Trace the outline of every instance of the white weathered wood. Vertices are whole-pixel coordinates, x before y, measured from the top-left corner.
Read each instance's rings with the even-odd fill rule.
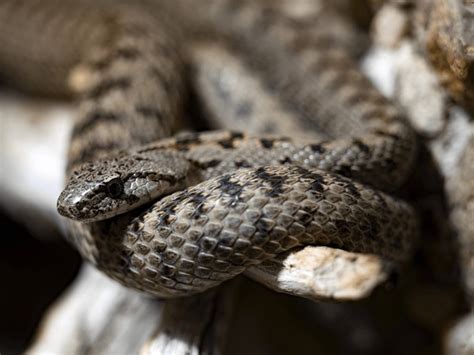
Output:
[[[86,264],[74,283],[47,312],[37,333],[35,340],[26,353],[31,354],[53,353],[58,354],[74,354],[90,352],[100,354],[134,353],[151,354],[199,354],[203,352],[222,353],[222,349],[225,344],[225,330],[228,323],[228,312],[232,307],[232,295],[228,292],[235,289],[238,285],[229,285],[194,297],[171,300],[157,300],[121,286]]]
[[[162,312],[162,306],[161,302],[143,297],[136,292],[122,287],[91,267],[84,266],[76,281],[56,302],[48,311],[37,333],[36,339],[26,353],[33,354],[51,353],[60,354],[70,354],[85,353],[87,348],[95,353],[136,353],[143,343],[152,333],[160,319]]]
[[[391,48],[397,48],[400,44],[402,38],[406,35],[409,30],[409,21],[410,23],[409,15],[399,5],[389,2],[383,5],[376,14],[372,22],[372,35],[377,45],[382,47]]]
[[[361,299],[370,295],[374,288],[387,279],[392,266],[379,256],[349,252],[343,250],[325,247],[315,247],[311,246],[281,257],[276,261],[270,261],[256,267],[249,268],[245,274],[257,281],[278,292],[283,292],[311,299],[332,300],[340,301]]]
[[[419,133],[431,137],[433,137],[441,133],[445,126],[447,118],[447,110],[448,96],[445,90],[441,86],[435,72],[421,55],[417,51],[416,44],[411,41],[404,41],[397,52],[397,77],[395,91],[395,96],[406,111],[412,125]]]
[[[474,355],[474,312],[473,312],[462,318],[453,326],[447,331],[445,339],[444,349],[446,355]]]

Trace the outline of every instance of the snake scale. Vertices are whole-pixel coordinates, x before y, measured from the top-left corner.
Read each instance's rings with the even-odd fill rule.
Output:
[[[409,174],[416,152],[415,136],[398,109],[377,91],[357,68],[347,49],[322,30],[320,37],[307,29],[307,24],[292,19],[265,1],[204,1],[170,9],[162,3],[141,5],[137,3],[80,1],[4,1],[0,5],[0,66],[5,79],[32,90],[79,97],[79,116],[72,133],[68,159],[68,185],[58,201],[59,212],[71,218],[87,221],[69,221],[70,239],[84,257],[109,276],[126,285],[159,297],[175,297],[203,291],[281,253],[306,245],[324,245],[358,252],[373,253],[398,262],[408,259],[416,233],[416,217],[408,205],[385,194],[400,186]],[[255,136],[234,132],[188,133],[157,141],[171,135],[181,127],[186,94],[186,30],[179,31],[166,14],[172,14],[192,27],[205,23],[231,41],[235,41],[247,57],[246,62],[267,84],[268,91],[279,97],[285,109],[298,115],[304,123],[318,126],[325,136],[310,143],[271,135]],[[250,101],[240,114],[252,116],[253,105]],[[24,41],[12,35],[21,24]],[[209,88],[219,91],[209,78]],[[51,49],[52,43],[61,48],[57,52]]]

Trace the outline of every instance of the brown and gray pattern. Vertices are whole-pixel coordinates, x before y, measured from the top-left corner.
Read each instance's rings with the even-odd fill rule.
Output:
[[[374,253],[399,262],[405,260],[410,254],[416,227],[411,208],[395,199],[342,177],[315,170],[308,170],[298,167],[267,167],[242,170],[210,179],[189,189],[168,196],[155,203],[149,211],[130,220],[125,226],[121,224],[122,220],[111,219],[94,224],[90,234],[81,235],[95,248],[84,251],[113,278],[126,284],[155,295],[167,297],[196,293],[216,285],[244,271],[249,266],[253,266],[291,249],[306,245],[324,245],[367,253]],[[107,238],[96,239],[97,234],[107,235]]]
[[[237,39],[244,51],[255,50],[247,58],[250,67],[264,79],[268,90],[278,94],[284,106],[309,124],[319,126],[328,139],[299,149],[302,161],[314,161],[314,167],[332,172],[292,166],[246,168],[212,178],[192,187],[165,197],[151,206],[133,210],[113,219],[92,223],[71,222],[72,240],[83,256],[110,276],[126,285],[158,296],[171,297],[203,291],[277,254],[305,244],[325,245],[362,252],[377,253],[392,260],[401,261],[408,257],[411,243],[415,237],[416,221],[410,208],[404,204],[360,183],[370,184],[385,190],[395,189],[404,181],[411,168],[415,153],[414,135],[395,106],[382,96],[358,70],[344,47],[333,41],[326,30],[318,37],[274,7],[251,1],[220,1],[188,6],[196,19],[206,21],[227,37]],[[76,29],[69,31],[41,31],[42,21],[26,21],[31,14],[44,18],[56,18],[58,28],[73,15],[67,3],[30,1],[18,6],[13,2],[1,3],[0,16],[14,26],[16,16],[27,23],[30,38],[42,37],[37,43],[41,49],[10,46],[9,35],[0,53],[8,53],[6,68],[13,80],[28,80],[27,70],[42,71],[39,62],[60,70],[36,80],[62,83],[72,69],[69,82],[80,95],[80,114],[72,135],[69,158],[69,174],[85,162],[92,162],[111,153],[170,135],[178,125],[184,103],[182,62],[180,58],[181,37],[159,21],[145,8],[121,5],[83,8],[94,15],[83,17]],[[258,155],[257,151],[280,149],[278,154],[298,163],[299,153],[285,151],[286,144],[267,139],[259,141],[252,165],[276,165],[265,153]],[[63,61],[49,61],[50,48],[46,43],[61,42],[72,54]],[[223,140],[220,151],[233,147],[234,140]],[[29,65],[14,59],[22,56],[35,58]],[[111,186],[109,193],[117,196],[122,191]],[[194,161],[207,157],[201,150]],[[84,35],[84,40],[75,39],[76,32]]]

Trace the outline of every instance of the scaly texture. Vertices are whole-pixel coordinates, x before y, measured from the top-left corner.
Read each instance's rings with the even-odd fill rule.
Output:
[[[341,155],[359,150],[347,137],[356,137],[370,152],[365,164],[371,167],[372,179],[363,181],[388,190],[397,188],[407,176],[414,158],[416,147],[414,134],[405,121],[400,111],[377,90],[361,72],[357,70],[357,66],[343,45],[339,44],[329,32],[322,30],[319,36],[315,36],[314,28],[308,30],[298,22],[290,19],[277,9],[250,1],[211,1],[202,8],[192,9],[193,18],[185,17],[185,21],[191,22],[195,18],[214,23],[217,29],[233,40],[245,54],[250,66],[267,81],[267,89],[277,94],[283,106],[298,114],[307,127],[319,127],[322,132],[335,141],[321,143],[322,150],[328,148],[334,152],[334,161]],[[342,164],[339,173],[349,177],[357,168],[349,164]],[[244,113],[250,117],[253,113],[252,104]],[[337,16],[331,13],[324,13],[320,16]]]
[[[125,212],[170,193],[202,181],[242,168],[283,165],[295,165],[309,169],[315,169],[338,173],[341,169],[341,164],[352,166],[354,171],[352,177],[360,181],[372,181],[375,186],[378,181],[370,175],[374,167],[364,165],[370,152],[368,147],[356,139],[349,142],[358,148],[341,155],[337,155],[338,142],[327,143],[325,149],[317,142],[303,144],[286,137],[248,135],[240,132],[216,131],[212,132],[180,134],[176,137],[128,150],[116,155],[85,164],[73,172],[72,177],[58,200],[58,211],[67,217],[83,221],[93,221],[106,219]]]
[[[392,260],[403,261],[409,254],[416,226],[411,208],[387,196],[342,177],[315,170],[310,171],[299,167],[268,167],[253,169],[242,169],[235,173],[222,175],[166,197],[155,203],[149,211],[133,219],[125,226],[115,219],[95,223],[89,235],[83,235],[94,248],[90,253],[113,278],[143,291],[164,297],[192,294],[214,286],[244,271],[246,267],[260,263],[290,249],[305,245],[326,245],[360,252],[380,254]],[[106,239],[96,239],[97,234],[108,235]]]
[[[321,244],[364,252],[377,253],[394,260],[405,260],[415,233],[415,220],[408,206],[358,183],[331,173],[288,166],[256,168],[219,176],[164,198],[146,209],[137,209],[116,218],[95,223],[71,222],[72,240],[81,254],[110,276],[126,285],[163,297],[179,296],[202,291],[277,254],[305,244]],[[314,31],[306,32],[286,16],[259,3],[219,1],[211,4],[211,11],[203,17],[231,37],[240,36],[242,48],[256,48],[255,55],[249,55],[248,62],[281,96],[283,103],[312,125],[319,125],[329,137],[338,138],[317,143],[304,151],[319,167],[388,190],[396,188],[408,175],[415,150],[414,137],[396,108],[377,92],[357,69],[343,47],[327,41],[327,35],[314,41]],[[103,6],[90,23],[87,16],[78,30],[99,32],[87,32],[87,43],[75,41],[70,32],[58,32],[59,42],[75,48],[70,52],[78,55],[70,80],[73,89],[81,94],[79,119],[73,131],[69,159],[69,173],[84,162],[92,162],[112,152],[169,135],[178,124],[182,103],[182,68],[176,39],[147,12],[136,6]],[[1,7],[2,17],[13,19],[26,8],[47,18],[62,14],[56,25],[66,24],[73,12],[61,2],[26,2],[18,8],[10,3]],[[14,53],[33,50],[36,62],[48,62],[48,51],[43,46],[56,40],[52,33],[45,33],[40,52],[28,48],[15,49]],[[23,73],[21,64],[8,61],[13,73]],[[273,161],[262,160],[264,154],[255,156],[257,162],[273,165]],[[33,23],[29,33],[41,32],[38,23]],[[206,4],[199,3],[196,14],[201,13]],[[70,60],[63,62],[65,68],[73,69]]]
[[[212,128],[219,128],[224,127],[231,130],[238,131],[245,127],[246,132],[261,134],[287,134],[291,132],[291,136],[313,140],[324,137],[323,133],[303,125],[297,114],[282,104],[278,95],[266,89],[261,77],[251,70],[242,62],[240,53],[229,48],[225,43],[213,42],[206,40],[192,45],[190,50],[191,72],[199,99]]]

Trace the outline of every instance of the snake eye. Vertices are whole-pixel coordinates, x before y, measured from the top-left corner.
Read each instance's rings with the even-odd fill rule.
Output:
[[[106,183],[106,190],[108,195],[112,198],[116,198],[120,197],[124,190],[124,186],[123,181],[119,178],[115,178]]]

